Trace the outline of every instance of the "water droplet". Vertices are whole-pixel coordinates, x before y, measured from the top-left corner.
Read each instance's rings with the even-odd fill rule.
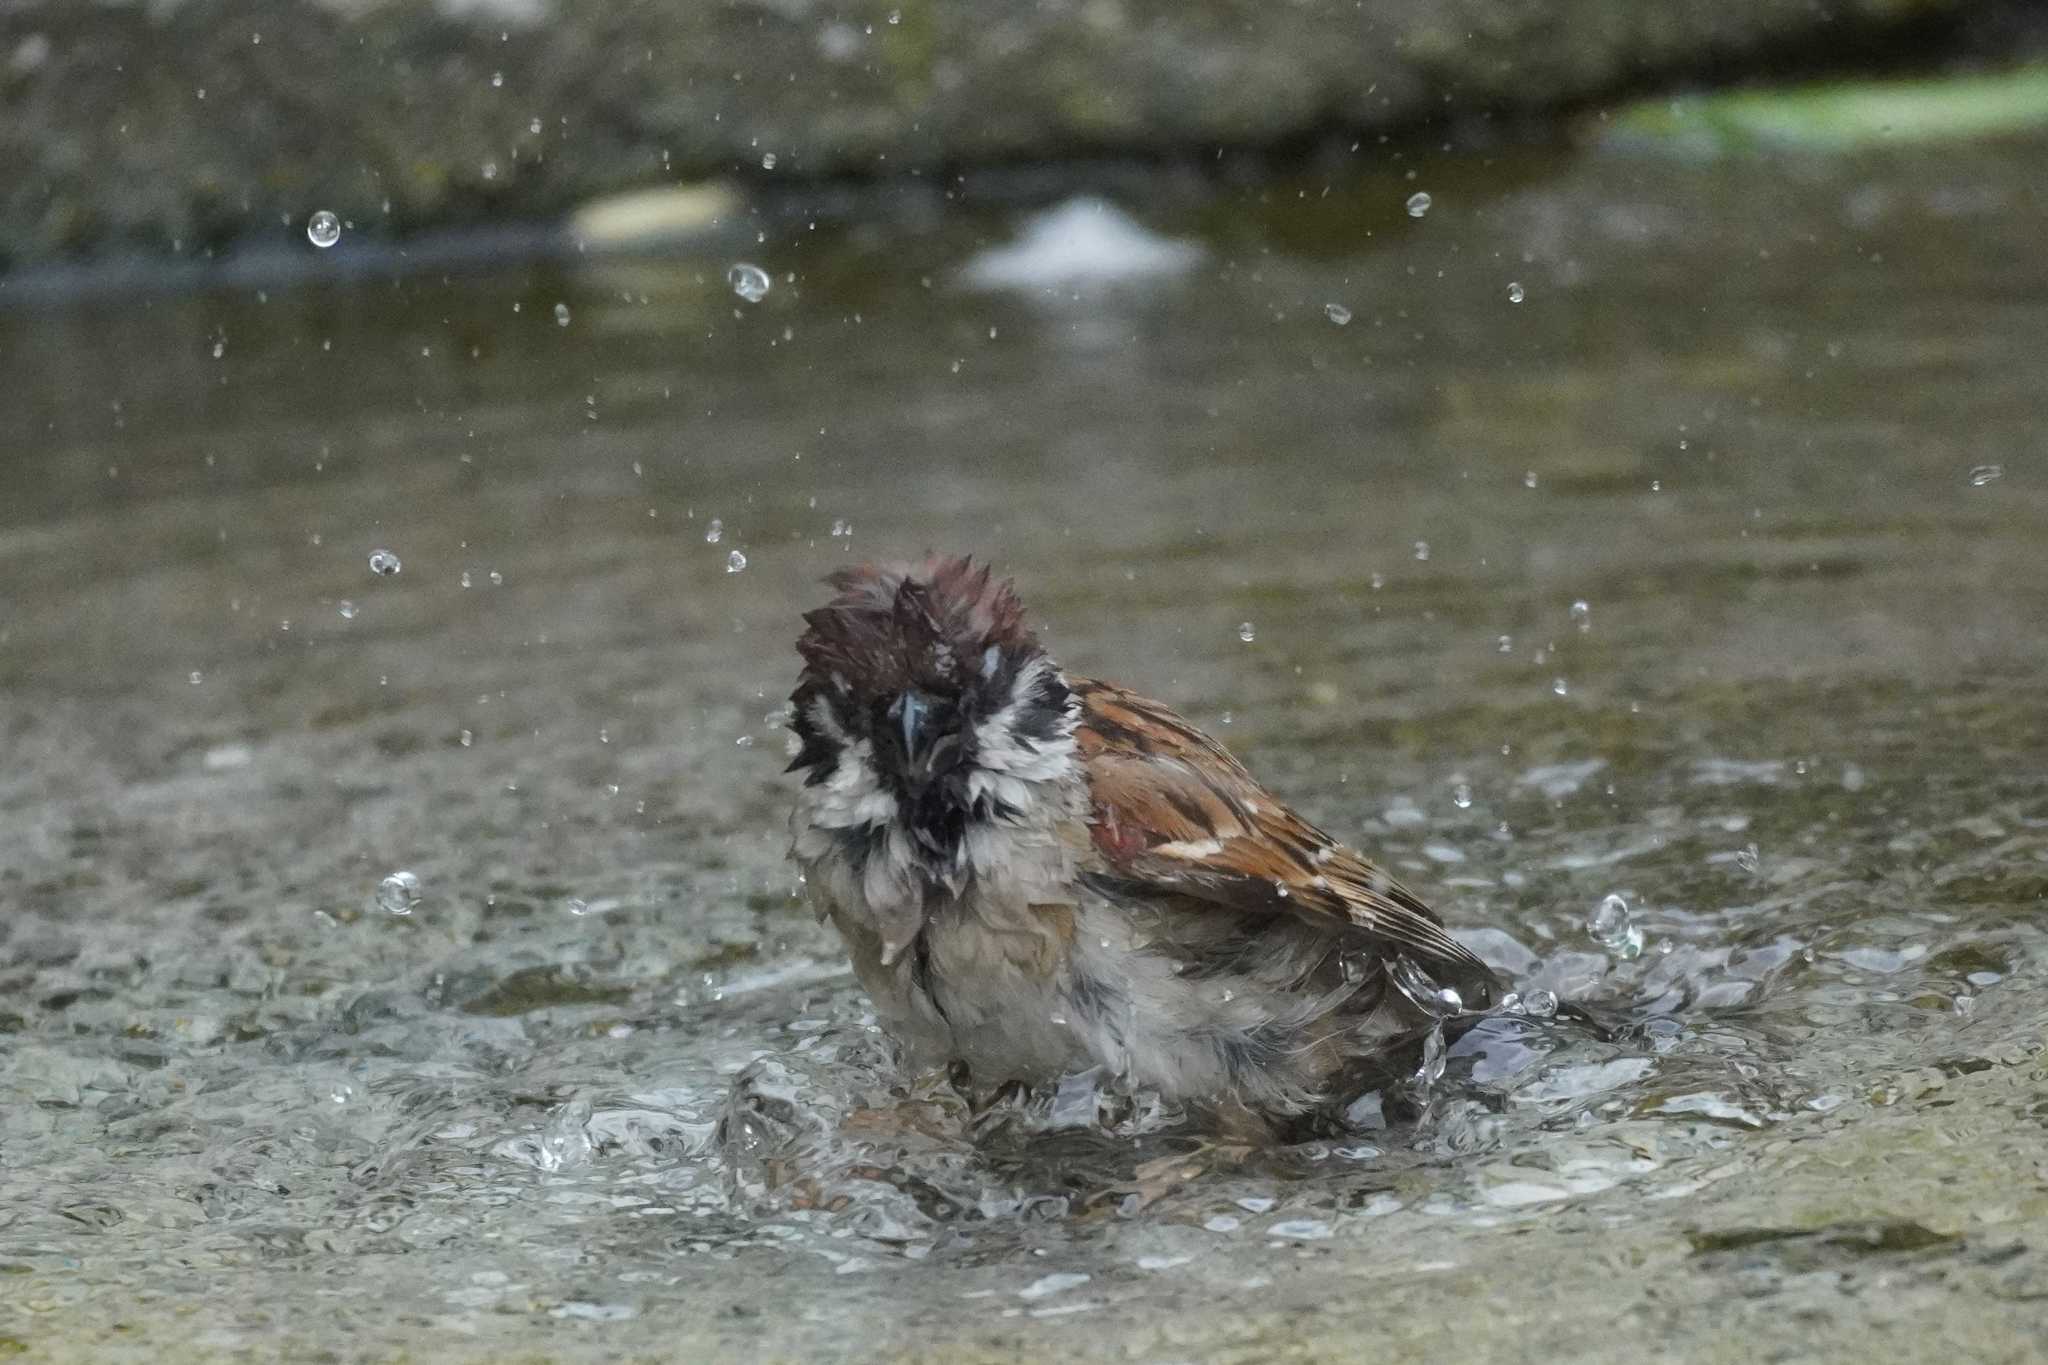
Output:
[[[835,519],[831,529],[831,536],[835,538],[848,537],[853,533],[851,523],[843,519]]]
[[[458,740],[461,747],[471,747],[474,740],[473,732],[468,729],[464,729],[459,732]]]
[[[742,748],[751,748],[755,742],[753,736],[742,734],[735,741],[736,746]]]
[[[502,586],[504,582],[503,574],[499,571],[493,570],[488,575],[489,580],[493,586]]]
[[[1559,1002],[1555,993],[1544,988],[1529,991],[1522,1001],[1523,1012],[1530,1017],[1539,1018],[1550,1018],[1556,1014]]]
[[[1398,955],[1386,960],[1386,970],[1389,980],[1409,1001],[1434,1017],[1443,1018],[1459,1014],[1464,1008],[1461,994],[1454,988],[1439,984],[1429,974],[1407,957]]]
[[[1473,803],[1473,794],[1469,783],[1460,782],[1454,785],[1452,798],[1455,806],[1460,809],[1469,809]]]
[[[887,23],[892,26],[900,25],[901,20],[901,15],[900,11],[892,10],[887,14]]]
[[[772,152],[763,153],[761,160],[761,165],[764,170],[771,170],[775,169],[778,159],[776,154]]]
[[[395,576],[401,572],[402,564],[398,556],[389,550],[380,548],[372,552],[369,557],[369,566],[372,572],[380,576]]]
[[[1417,191],[1406,200],[1406,209],[1409,217],[1419,219],[1424,217],[1431,208],[1433,201],[1429,193]]]
[[[464,589],[469,589],[472,585],[472,576],[467,570],[463,570],[459,577],[459,585]]]
[[[1972,468],[1969,474],[1969,481],[1972,487],[1981,487],[2001,479],[2005,472],[2003,466],[1998,464],[1984,464]]]
[[[744,571],[748,564],[747,557],[740,551],[736,549],[729,553],[726,563],[726,573],[735,574]]]
[[[388,875],[381,881],[377,889],[376,898],[380,907],[394,916],[408,916],[421,901],[421,886],[419,878],[413,872],[401,870]]]
[[[1336,325],[1341,326],[1347,325],[1352,319],[1353,314],[1350,309],[1341,304],[1334,302],[1329,302],[1324,305],[1324,311],[1329,320]]]
[[[337,245],[342,233],[341,221],[332,211],[318,210],[310,216],[306,230],[309,241],[317,248],[325,249]]]
[[[590,908],[587,902],[580,898],[570,898],[566,904],[566,909],[571,916],[578,917],[583,917],[588,914]]]
[[[1256,639],[1256,630],[1253,622],[1245,621],[1240,623],[1236,633],[1241,642],[1250,643]]]
[[[1568,681],[1560,676],[1553,679],[1551,689],[1555,695],[1562,697],[1568,695],[1569,689]]]
[[[722,538],[723,528],[722,518],[713,518],[710,522],[706,531],[705,538],[707,543],[717,544]]]
[[[554,306],[553,314],[558,326],[565,327],[569,326],[571,319],[571,311],[566,303],[559,302]]]
[[[188,675],[188,681],[190,685],[195,686],[203,685],[204,679],[204,674],[199,670],[192,670]]]
[[[1513,639],[1511,635],[1504,634],[1497,637],[1496,646],[1497,652],[1501,654],[1511,654],[1513,650]]]
[[[543,130],[543,124],[540,118],[536,117],[531,119],[528,126],[530,134],[537,136],[541,134]]]
[[[1443,1029],[1440,1024],[1431,1027],[1424,1039],[1421,1061],[1414,1077],[1415,1082],[1425,1093],[1442,1077],[1446,1063],[1446,1049]]]
[[[490,79],[490,83],[493,88],[502,88],[505,82],[504,74],[499,71],[493,73]]]
[[[1569,609],[1569,616],[1582,634],[1590,631],[1590,606],[1588,602],[1582,599],[1573,601]]]
[[[1760,847],[1753,842],[1737,852],[1735,859],[1736,863],[1744,872],[1754,875],[1760,871],[1761,862]]]
[[[1532,490],[1538,487],[1539,481],[1536,471],[1529,470],[1524,473],[1522,482],[1524,487]]]
[[[344,599],[337,604],[338,613],[344,620],[353,620],[357,614],[357,608],[352,601]]]
[[[1640,955],[1644,944],[1644,933],[1634,922],[1627,901],[1620,894],[1609,894],[1601,900],[1587,918],[1585,926],[1588,933],[1594,940],[1623,960],[1632,959]]]
[[[759,303],[771,290],[771,280],[768,274],[758,266],[746,263],[739,263],[732,266],[727,273],[727,283],[737,295],[749,303]]]
[[[559,1106],[553,1112],[539,1139],[536,1162],[542,1170],[553,1172],[583,1166],[590,1161],[595,1149],[587,1128],[593,1106],[587,1098],[578,1097]]]
[[[1507,297],[1511,304],[1519,304],[1525,300],[1526,292],[1523,285],[1518,282],[1510,282],[1507,288]]]

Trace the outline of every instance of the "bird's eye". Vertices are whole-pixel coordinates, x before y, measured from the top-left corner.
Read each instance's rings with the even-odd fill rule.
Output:
[[[980,666],[981,674],[985,680],[994,676],[1001,662],[1001,653],[998,645],[990,645],[985,651],[982,657]]]

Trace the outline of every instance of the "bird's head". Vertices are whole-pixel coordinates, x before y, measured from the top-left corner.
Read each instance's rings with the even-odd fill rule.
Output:
[[[1053,749],[1071,752],[1072,702],[1058,669],[1023,622],[1023,610],[1011,586],[965,557],[934,557],[917,564],[868,565],[839,571],[826,580],[836,593],[829,603],[804,615],[807,628],[796,646],[805,664],[792,700],[791,726],[800,743],[790,770],[804,770],[808,783],[826,782],[852,754],[901,806],[965,809],[992,795],[998,775],[1040,766]]]

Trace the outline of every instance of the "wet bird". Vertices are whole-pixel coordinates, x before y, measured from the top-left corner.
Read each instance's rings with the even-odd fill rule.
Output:
[[[1223,747],[1157,700],[1061,670],[1027,627],[1013,586],[965,557],[845,569],[828,578],[834,597],[806,615],[790,723],[797,742],[790,771],[804,774],[792,821],[794,854],[819,914],[833,920],[885,1027],[921,1062],[966,1062],[977,1083],[1039,1083],[1095,1066],[1182,1104],[1262,1131],[1310,1120],[1414,1065],[1426,1037],[1492,1006],[1500,988],[1492,974],[1406,887],[1278,801]]]

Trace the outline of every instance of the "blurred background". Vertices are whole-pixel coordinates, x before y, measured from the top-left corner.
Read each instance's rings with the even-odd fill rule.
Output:
[[[1624,1360],[1943,1348],[1974,1359],[2030,1359],[2048,1278],[2048,986],[2048,481],[2048,9],[2012,0],[1365,0],[1361,3],[560,3],[550,0],[0,0],[0,1355],[71,1359],[606,1357],[1323,1359],[1381,1352]],[[990,1123],[898,1070],[786,863],[783,705],[800,615],[838,564],[930,549],[977,553],[1012,576],[1057,658],[1178,706],[1331,832],[1387,860],[1536,1005],[1469,1034],[1419,1122],[1236,1161],[1085,1088]],[[1627,1021],[1603,1039],[1550,1017],[1560,997]]]

